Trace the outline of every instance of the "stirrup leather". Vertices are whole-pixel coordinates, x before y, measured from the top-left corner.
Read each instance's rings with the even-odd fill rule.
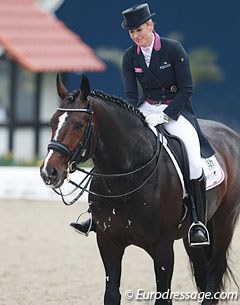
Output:
[[[188,242],[189,246],[195,247],[194,246],[198,247],[196,246],[201,246],[210,245],[210,238],[209,233],[207,227],[200,221],[196,221],[198,222],[193,222],[190,227],[188,231]],[[199,227],[201,227],[206,234],[207,240],[205,242],[193,243],[191,241],[191,235],[192,231],[196,226]]]

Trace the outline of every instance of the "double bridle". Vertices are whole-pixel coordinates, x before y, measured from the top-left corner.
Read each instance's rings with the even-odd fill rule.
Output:
[[[91,102],[88,109],[82,108],[57,108],[57,110],[64,112],[83,112],[89,114],[88,118],[88,122],[82,138],[75,150],[71,150],[64,144],[59,141],[51,140],[48,146],[48,150],[52,149],[52,150],[56,151],[61,154],[61,155],[69,158],[68,167],[69,174],[75,171],[76,169],[77,164],[81,163],[85,161],[89,158],[87,152],[88,148],[87,147],[88,143],[91,138],[94,127],[94,125],[92,121],[93,111],[91,107]]]
[[[53,189],[57,194],[61,196],[63,201],[66,205],[70,205],[76,202],[82,195],[85,192],[95,195],[99,197],[112,198],[117,198],[126,196],[135,192],[142,188],[150,179],[154,174],[159,163],[160,152],[160,148],[162,147],[159,134],[159,130],[163,139],[163,135],[160,128],[158,129],[156,143],[156,149],[154,154],[152,158],[143,165],[136,169],[128,172],[122,173],[107,174],[101,173],[96,173],[94,168],[89,172],[77,166],[77,164],[84,162],[90,158],[90,150],[91,152],[89,141],[91,141],[91,138],[94,127],[92,120],[93,115],[93,111],[90,102],[89,104],[89,108],[57,108],[57,110],[65,112],[83,112],[89,114],[88,121],[87,125],[82,138],[75,150],[71,150],[64,144],[59,141],[51,140],[48,146],[49,151],[51,149],[59,153],[63,156],[68,157],[69,159],[67,170],[67,178],[68,182],[75,186],[75,189],[69,194],[64,195],[59,187],[59,193],[57,190]],[[120,194],[113,195],[109,195],[99,194],[94,192],[87,189],[90,182],[93,177],[124,177],[135,174],[146,168],[148,166],[152,164],[152,163],[156,158],[156,163],[153,169],[145,180],[141,184],[130,191]],[[69,174],[74,172],[76,170],[86,174],[86,175],[82,181],[78,184],[73,181],[69,178]],[[73,193],[76,189],[80,189],[80,193],[69,203],[65,201],[64,197],[69,195]],[[81,185],[85,182],[84,186]]]

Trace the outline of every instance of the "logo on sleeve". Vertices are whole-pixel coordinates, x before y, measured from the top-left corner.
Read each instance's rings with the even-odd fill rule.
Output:
[[[171,64],[169,62],[165,61],[161,64],[163,65],[160,65],[160,69],[165,69],[171,66]]]

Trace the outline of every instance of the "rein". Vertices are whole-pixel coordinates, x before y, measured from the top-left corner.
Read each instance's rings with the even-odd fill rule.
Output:
[[[116,173],[112,174],[96,173],[94,168],[89,172],[81,168],[77,168],[77,164],[85,161],[90,157],[86,155],[87,149],[86,147],[91,138],[94,126],[92,122],[93,111],[90,102],[89,104],[89,108],[85,109],[86,108],[57,108],[57,110],[65,112],[84,112],[89,114],[87,126],[85,130],[82,138],[75,150],[71,150],[64,144],[59,141],[51,140],[47,148],[58,152],[62,155],[69,158],[67,170],[67,181],[76,187],[75,189],[68,194],[63,194],[60,187],[59,190],[53,189],[55,193],[61,196],[63,202],[67,205],[71,205],[77,201],[83,194],[85,192],[99,197],[110,198],[118,198],[126,196],[131,194],[137,191],[143,187],[151,178],[154,174],[159,163],[161,148],[162,146],[160,142],[160,132],[163,139],[163,135],[161,129],[159,128],[157,133],[156,148],[155,152],[152,158],[143,165],[136,169],[125,173]],[[93,177],[110,177],[114,178],[121,177],[125,177],[139,172],[149,166],[155,159],[157,160],[156,164],[151,172],[145,180],[141,184],[130,191],[124,193],[113,195],[107,195],[96,193],[87,189]],[[79,184],[78,184],[69,178],[69,174],[77,170],[87,175],[82,180]],[[79,193],[71,202],[67,203],[64,198],[65,197],[70,195],[78,189],[82,190]],[[81,185],[85,182],[84,186]]]
[[[67,203],[64,198],[66,196],[71,195],[69,194],[64,195],[59,187],[59,191],[53,189],[57,194],[61,196],[62,200],[65,205],[71,205],[75,203],[83,194],[85,192],[99,197],[108,198],[118,198],[126,196],[131,194],[141,189],[151,178],[154,174],[158,166],[160,158],[160,155],[162,147],[160,139],[160,132],[163,139],[163,135],[161,130],[160,127],[157,133],[156,148],[156,149],[153,157],[146,163],[142,166],[137,169],[136,170],[125,173],[115,174],[105,174],[95,173],[94,171],[94,167],[90,172],[83,170],[85,169],[77,168],[75,169],[86,174],[82,181],[78,184],[70,179],[68,179],[68,182],[75,186],[75,188],[71,193],[75,192],[78,189],[82,190],[80,192],[71,202]],[[101,194],[91,191],[87,189],[89,184],[94,176],[99,177],[117,177],[128,176],[128,175],[136,173],[150,165],[155,159],[157,160],[156,164],[154,168],[146,179],[138,186],[130,191],[124,193],[113,195],[107,195]],[[87,181],[83,187],[82,184],[86,181]]]

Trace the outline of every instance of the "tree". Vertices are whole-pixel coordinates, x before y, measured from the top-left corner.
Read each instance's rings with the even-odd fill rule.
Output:
[[[218,82],[222,80],[224,76],[221,67],[216,63],[217,59],[217,54],[213,50],[208,47],[199,47],[189,53],[190,64],[192,73],[193,81],[196,85],[203,82]]]

